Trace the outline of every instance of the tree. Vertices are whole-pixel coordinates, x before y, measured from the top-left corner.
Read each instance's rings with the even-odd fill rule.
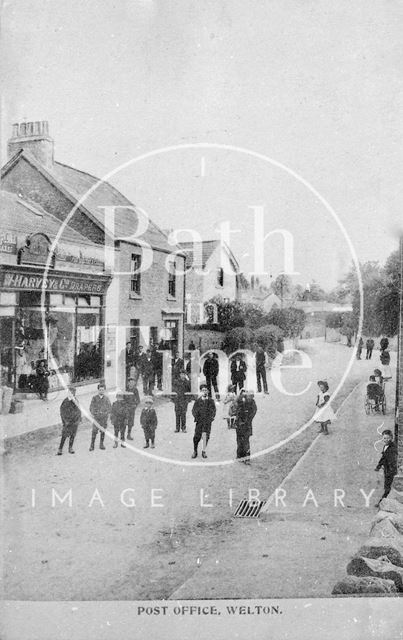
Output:
[[[282,343],[284,335],[282,330],[278,326],[272,325],[267,325],[258,329],[254,333],[254,338],[257,344],[263,348],[268,354],[271,359],[275,358],[276,354],[279,349],[279,344]]]
[[[326,315],[325,321],[327,329],[328,328],[339,329],[342,325],[342,314],[338,312],[331,312]]]
[[[230,330],[227,334],[223,342],[224,350],[231,353],[239,349],[250,348],[253,343],[254,338],[254,334],[252,330],[246,327],[237,327]]]
[[[268,319],[269,323],[278,326],[283,332],[285,337],[294,338],[299,336],[302,332],[305,326],[306,320],[306,315],[303,310],[292,307],[290,307],[283,309],[274,309],[268,313]]]
[[[271,288],[274,294],[280,298],[281,302],[290,295],[292,289],[292,285],[290,277],[285,274],[281,274],[271,283]]]
[[[379,320],[380,329],[380,334],[390,337],[394,336],[398,332],[400,295],[402,285],[401,278],[400,251],[396,250],[387,259],[384,269],[384,285],[378,293],[377,299],[375,305],[375,311]]]

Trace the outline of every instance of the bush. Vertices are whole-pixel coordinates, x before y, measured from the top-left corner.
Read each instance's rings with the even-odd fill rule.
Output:
[[[282,344],[282,349],[284,349],[283,340],[283,332],[278,326],[272,325],[267,325],[258,329],[254,332],[254,336],[255,342],[263,348],[268,354],[271,359],[275,358],[276,352],[281,349],[277,347]]]
[[[239,349],[248,348],[252,345],[254,337],[254,333],[251,329],[244,327],[236,327],[228,332],[224,340],[224,350],[230,353],[235,351]]]

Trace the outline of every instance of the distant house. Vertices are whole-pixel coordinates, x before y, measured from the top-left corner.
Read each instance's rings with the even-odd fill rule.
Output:
[[[105,360],[109,366],[104,370],[108,384],[124,384],[125,364],[122,358],[126,341],[130,340],[133,345],[147,345],[163,342],[164,347],[182,352],[184,335],[184,272],[185,254],[169,243],[166,235],[149,219],[145,231],[139,240],[135,237],[141,213],[137,207],[112,185],[76,168],[54,161],[54,141],[49,135],[47,121],[13,124],[13,134],[8,143],[9,160],[2,170],[2,188],[38,204],[57,219],[60,224],[68,219],[68,225],[94,244],[104,248],[105,259],[113,277],[106,296],[105,313]],[[148,263],[150,251],[144,248],[144,242],[150,247],[152,258]]]
[[[196,325],[200,319],[199,303],[204,303],[217,296],[229,301],[237,300],[239,296],[238,276],[239,272],[239,264],[228,246],[218,240],[207,240],[209,241],[180,243],[180,247],[186,256],[186,302],[188,310],[187,321]]]
[[[326,331],[325,322],[327,314],[336,312],[339,313],[346,313],[352,311],[352,306],[348,304],[341,304],[328,302],[322,300],[318,301],[296,301],[291,305],[296,308],[301,309],[306,313],[306,324],[302,336],[304,338],[308,338],[321,337],[327,334],[334,334],[335,330],[331,330]]]

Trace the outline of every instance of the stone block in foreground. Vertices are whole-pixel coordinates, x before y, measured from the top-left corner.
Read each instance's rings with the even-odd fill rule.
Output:
[[[403,504],[394,499],[389,498],[385,498],[381,500],[380,505],[380,509],[386,511],[394,513],[398,515],[402,515],[403,517]]]
[[[378,523],[385,519],[390,521],[400,534],[403,534],[403,515],[396,514],[392,512],[384,511],[378,511],[378,512],[373,520],[373,526]],[[372,536],[372,529],[371,534]]]
[[[395,566],[385,557],[374,559],[360,556],[356,556],[351,560],[347,566],[347,571],[348,575],[354,575],[359,577],[366,576],[378,577],[384,579],[392,580],[396,587],[397,591],[403,592],[403,568]]]
[[[370,538],[364,543],[358,551],[357,555],[368,558],[378,558],[385,557],[393,564],[398,567],[403,567],[403,546],[400,540],[400,533],[399,538],[388,537]]]
[[[348,575],[343,579],[336,583],[332,591],[332,595],[348,595],[371,594],[381,594],[396,593],[397,591],[396,586],[393,580],[370,576],[362,576]]]

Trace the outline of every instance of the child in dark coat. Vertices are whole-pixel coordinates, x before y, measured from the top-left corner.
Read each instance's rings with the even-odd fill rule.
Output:
[[[155,409],[153,407],[153,400],[151,396],[146,396],[144,400],[145,400],[145,408],[142,410],[140,418],[140,423],[143,429],[146,443],[143,448],[149,448],[151,440],[151,448],[155,448],[155,431],[157,427],[158,421]]]
[[[122,391],[118,390],[116,393],[116,401],[113,403],[111,413],[111,421],[114,427],[114,431],[115,441],[113,447],[117,448],[118,446],[119,435],[121,442],[121,447],[125,448],[125,432],[127,421],[127,404],[124,399]]]

